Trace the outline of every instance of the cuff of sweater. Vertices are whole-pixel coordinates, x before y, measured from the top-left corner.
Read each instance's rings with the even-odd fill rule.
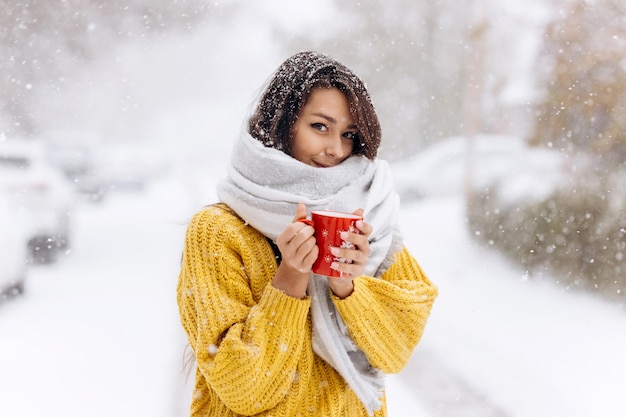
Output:
[[[305,327],[311,303],[310,298],[300,299],[290,296],[270,284],[266,287],[257,307],[266,312],[267,316],[272,318],[275,325],[295,326],[293,325]]]
[[[372,294],[365,281],[367,278],[362,276],[353,281],[354,289],[352,293],[347,298],[341,298],[331,293],[332,300],[342,317],[357,316],[361,316],[363,312],[371,309],[372,305]]]

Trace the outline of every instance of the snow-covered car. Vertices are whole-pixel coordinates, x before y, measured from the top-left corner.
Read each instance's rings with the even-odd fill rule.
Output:
[[[407,200],[456,195],[462,195],[467,185],[476,190],[496,185],[502,186],[502,193],[510,194],[528,191],[535,195],[545,194],[551,190],[556,182],[560,181],[562,163],[561,156],[556,151],[545,148],[529,147],[522,138],[496,135],[479,135],[470,141],[463,137],[452,137],[441,141],[405,159],[394,161],[390,164],[396,188],[403,199]]]
[[[27,244],[30,237],[28,231],[28,226],[23,212],[18,206],[16,201],[13,196],[3,190],[0,190],[0,299],[5,298],[7,296],[19,294],[23,292],[27,269],[26,268],[28,258],[27,249]]]
[[[97,202],[101,201],[106,193],[106,184],[101,183],[100,175],[96,171],[96,160],[98,156],[100,145],[100,137],[93,132],[77,130],[50,130],[41,135],[45,148],[46,158],[52,166],[62,172],[72,185],[75,191],[83,196],[87,196],[89,201]]]
[[[32,140],[5,140],[0,142],[0,188],[11,196],[19,210],[23,211],[28,221],[27,227],[29,235],[28,247],[31,261],[38,263],[49,263],[56,260],[60,251],[69,247],[72,216],[74,208],[74,193],[72,187],[63,175],[47,163],[44,150],[39,142]]]
[[[142,191],[153,180],[163,174],[167,166],[166,157],[157,147],[138,143],[115,143],[100,146],[94,165],[94,173],[98,178],[98,183],[104,185],[107,191]]]
[[[53,130],[45,132],[41,136],[45,147],[46,157],[54,167],[60,170],[72,181],[88,173],[92,170],[97,151],[100,141],[98,136],[91,132],[75,130]]]

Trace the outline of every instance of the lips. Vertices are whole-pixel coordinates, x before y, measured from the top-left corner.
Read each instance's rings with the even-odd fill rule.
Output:
[[[320,163],[316,161],[312,161],[314,166],[321,168],[327,168],[333,166],[331,165]]]

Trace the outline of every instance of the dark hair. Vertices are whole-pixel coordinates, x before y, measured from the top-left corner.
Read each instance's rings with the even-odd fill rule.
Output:
[[[278,149],[290,155],[292,128],[312,90],[316,88],[337,88],[345,94],[349,103],[350,112],[358,128],[358,142],[354,145],[353,154],[360,154],[372,160],[376,157],[381,140],[381,129],[378,117],[364,83],[353,71],[337,61],[323,54],[308,51],[298,53],[289,58],[276,70],[261,97],[255,111],[250,117],[248,123],[248,132],[266,146]]]

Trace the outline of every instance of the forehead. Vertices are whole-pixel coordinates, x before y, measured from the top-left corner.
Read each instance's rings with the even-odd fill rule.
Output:
[[[338,89],[333,87],[334,88],[316,88],[312,90],[307,99],[303,108],[303,111],[318,111],[325,108],[327,111],[340,112],[345,112],[349,113],[349,101],[345,94]]]

